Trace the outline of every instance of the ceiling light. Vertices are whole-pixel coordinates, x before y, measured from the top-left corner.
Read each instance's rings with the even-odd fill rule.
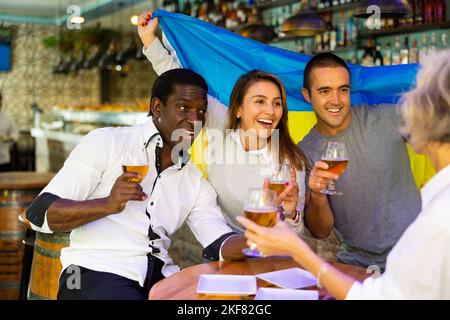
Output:
[[[136,25],[138,24],[139,17],[136,15],[134,15],[130,18],[131,24]]]

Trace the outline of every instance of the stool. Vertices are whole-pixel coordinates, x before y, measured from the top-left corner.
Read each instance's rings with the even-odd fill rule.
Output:
[[[24,249],[23,241],[26,235],[26,227],[19,222],[18,218],[19,214],[25,210],[39,193],[48,183],[55,174],[49,173],[25,172],[4,172],[0,174],[0,300],[4,299],[15,300],[19,299]]]

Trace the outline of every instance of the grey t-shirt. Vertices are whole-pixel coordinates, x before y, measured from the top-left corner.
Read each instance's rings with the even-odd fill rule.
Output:
[[[398,129],[398,116],[394,105],[382,105],[372,106],[363,105],[351,107],[352,119],[349,127],[334,137],[327,137],[320,134],[313,128],[303,140],[298,144],[308,159],[307,182],[314,162],[320,160],[322,146],[327,141],[340,141],[346,143],[349,160],[347,168],[336,183],[337,189],[343,192],[343,195],[328,196],[329,202],[335,218],[335,228],[342,241],[341,249],[337,257],[339,262],[350,263],[365,266],[376,264],[384,269],[387,256],[407,227],[414,221],[421,209],[421,198],[412,176],[409,158],[405,143]]]

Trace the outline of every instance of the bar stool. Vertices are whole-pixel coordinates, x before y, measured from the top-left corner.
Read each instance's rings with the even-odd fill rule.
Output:
[[[53,173],[21,172],[4,172],[0,174],[0,299],[9,299],[14,300],[19,299],[22,274],[22,266],[24,254],[24,246],[22,242],[25,238],[27,229],[24,225],[20,223],[18,218],[19,214],[25,210],[39,193],[48,183],[54,175]]]

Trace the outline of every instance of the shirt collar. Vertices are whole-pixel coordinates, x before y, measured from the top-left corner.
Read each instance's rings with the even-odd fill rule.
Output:
[[[436,195],[444,189],[450,185],[450,165],[448,165],[442,169],[434,176],[430,180],[421,190],[422,200],[422,209],[426,208]]]
[[[149,119],[140,126],[142,126],[143,138],[144,147],[146,148],[151,141],[155,141],[156,146],[163,148],[163,140],[160,134],[153,121],[153,117],[149,117]],[[185,152],[180,150],[176,165],[175,166],[181,170],[190,160],[191,155],[189,151]]]
[[[267,144],[264,148],[256,150],[245,151],[244,147],[242,144],[241,137],[240,139],[239,129],[231,132],[230,135],[231,139],[245,152],[251,155],[255,155],[257,156],[262,155],[265,159],[270,161],[271,155],[270,151],[269,150],[269,144]]]
[[[141,126],[143,135],[143,143],[145,148],[147,147],[150,142],[151,141],[156,140],[156,145],[162,148],[163,146],[163,140],[159,132],[153,122],[153,117],[149,117]]]

